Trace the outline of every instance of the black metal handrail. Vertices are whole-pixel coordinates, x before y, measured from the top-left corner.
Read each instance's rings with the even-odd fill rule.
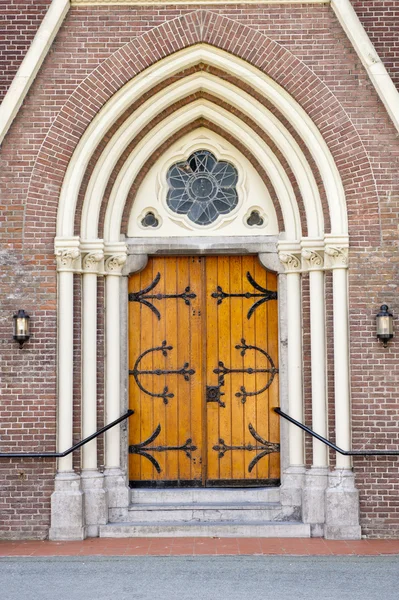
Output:
[[[19,453],[15,452],[5,453],[0,453],[0,458],[60,458],[64,457],[78,449],[101,434],[110,429],[124,420],[130,417],[135,412],[132,410],[128,410],[125,414],[120,417],[79,442],[63,452],[23,452]]]
[[[276,406],[273,410],[280,416],[297,426],[304,431],[325,444],[340,454],[347,456],[399,456],[399,450],[352,450],[346,451],[340,448],[330,441],[318,434],[308,427],[282,411]]]

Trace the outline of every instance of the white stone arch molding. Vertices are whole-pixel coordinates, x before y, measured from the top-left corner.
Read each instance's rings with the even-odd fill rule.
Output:
[[[202,116],[231,133],[256,155],[259,161],[265,168],[279,199],[285,224],[285,230],[290,239],[300,239],[301,233],[300,217],[292,185],[281,164],[268,147],[251,128],[225,110],[220,108],[205,100],[198,100],[187,107],[183,107],[153,128],[140,142],[123,165],[116,179],[110,195],[105,216],[104,227],[104,242],[119,240],[122,216],[127,196],[136,177],[142,167],[160,145],[189,124]],[[89,230],[89,234],[95,232]]]
[[[318,187],[311,169],[301,149],[293,137],[274,115],[248,94],[229,83],[223,82],[218,78],[207,73],[193,74],[180,81],[179,80],[154,96],[145,103],[127,119],[110,140],[99,159],[89,181],[83,208],[81,234],[84,239],[90,239],[97,235],[97,222],[95,218],[108,181],[114,167],[128,145],[141,129],[152,121],[156,115],[172,104],[199,91],[206,91],[230,104],[261,125],[275,143],[286,159],[295,176],[305,204],[309,233],[313,238],[322,236],[324,229],[323,217]],[[292,239],[298,239],[299,232],[298,213],[294,215],[296,232],[291,226],[290,234]],[[257,146],[265,148],[268,155],[272,156],[271,151],[256,133],[251,132],[252,137],[257,140]],[[232,122],[239,123],[243,130],[252,131],[241,120],[230,115]],[[175,115],[171,116],[158,129],[158,139],[161,130]],[[214,105],[214,109],[228,118],[228,113]],[[248,150],[254,152],[262,164],[261,157],[250,144]],[[280,177],[286,179],[283,169],[279,167]],[[283,208],[287,199],[283,197],[280,199]],[[280,164],[274,156],[273,163]],[[293,207],[297,201],[292,198]],[[267,172],[267,164],[263,163]],[[204,106],[211,104],[203,102]],[[283,213],[287,214],[287,208]]]
[[[341,180],[332,156],[320,132],[307,114],[288,93],[268,76],[239,58],[206,44],[201,44],[180,51],[165,58],[150,67],[135,77],[113,96],[99,112],[88,127],[76,148],[68,167],[61,190],[57,222],[57,238],[73,236],[75,215],[78,195],[82,180],[91,157],[104,135],[129,106],[157,83],[179,72],[201,63],[208,64],[247,82],[278,108],[303,141],[318,167],[326,193],[329,207],[332,235],[347,235],[347,218],[345,197]],[[305,200],[317,205],[317,211],[311,212],[309,203],[306,209],[308,216],[312,213],[312,218],[308,226],[308,230],[314,219],[322,230],[321,216],[322,212],[312,175],[303,156],[297,154],[295,145],[280,125],[263,112],[260,126],[267,116],[272,127],[277,145],[284,144],[284,139],[292,146],[288,156],[284,154],[290,165],[302,170],[306,175],[300,185],[307,185],[312,192]],[[92,221],[98,223],[98,203],[92,203],[89,211],[85,204],[85,227]],[[224,90],[241,103],[247,100],[245,92],[224,83]],[[220,79],[201,74],[203,83],[212,88],[213,93],[220,94]],[[291,239],[299,240],[300,233],[297,228]],[[114,225],[115,219],[110,217],[110,212],[108,208],[108,221]],[[118,241],[119,235],[115,237],[112,230],[113,237],[105,241]],[[322,232],[314,228],[315,237],[319,237]],[[255,110],[261,109],[251,98]],[[116,214],[120,213],[119,207],[115,206]],[[190,85],[191,79],[187,78],[186,84]],[[222,114],[219,109],[213,113]],[[230,113],[229,124],[233,120]],[[92,239],[98,237],[96,232]]]

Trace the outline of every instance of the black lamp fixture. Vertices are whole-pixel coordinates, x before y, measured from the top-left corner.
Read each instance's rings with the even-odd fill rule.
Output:
[[[21,349],[25,342],[29,340],[30,336],[29,331],[29,322],[30,318],[28,314],[23,310],[19,310],[18,313],[13,316],[14,322],[14,334],[13,336],[14,340],[18,342]]]
[[[393,338],[393,314],[389,310],[388,305],[384,304],[380,308],[380,312],[376,316],[376,334],[379,340],[383,342],[384,347],[387,347],[388,341]]]

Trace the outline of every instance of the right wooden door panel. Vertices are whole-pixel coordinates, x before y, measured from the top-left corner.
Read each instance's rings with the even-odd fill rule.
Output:
[[[277,280],[276,275],[263,269],[256,256],[234,256],[230,257],[206,257],[206,315],[207,349],[206,356],[207,368],[206,385],[219,389],[212,392],[219,400],[207,399],[207,485],[254,484],[268,480],[275,481],[279,479],[279,419],[271,408],[278,405],[278,337],[277,302]]]

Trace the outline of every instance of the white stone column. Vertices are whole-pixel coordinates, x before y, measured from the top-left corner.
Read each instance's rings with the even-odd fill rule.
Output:
[[[126,244],[120,243],[106,246],[105,251],[106,256],[105,263],[105,295],[106,317],[106,374],[105,397],[105,424],[109,423],[121,416],[121,402],[120,398],[121,380],[121,337],[120,324],[121,320],[120,305],[120,281],[122,270],[127,258]],[[129,500],[126,482],[126,477],[121,468],[121,445],[120,427],[119,425],[106,432],[105,437],[105,484],[108,492],[109,520],[120,520],[122,515],[127,509]]]
[[[324,282],[324,241],[307,239],[302,241],[302,251],[303,269],[309,272],[310,302],[311,353],[312,422],[312,429],[321,436],[327,438],[326,349],[325,289]],[[313,537],[320,537],[324,534],[325,511],[325,492],[328,481],[328,447],[316,438],[312,438],[312,467],[306,473],[303,495],[303,522],[311,524],[311,532]]]
[[[82,257],[82,438],[88,437],[97,430],[97,291],[97,277],[103,266],[103,245],[101,241],[81,242]],[[82,446],[82,469],[81,482],[84,495],[86,534],[89,538],[98,536],[99,525],[107,523],[107,500],[103,474],[98,471],[97,444],[97,438]]]
[[[302,319],[301,296],[301,259],[300,246],[291,244],[279,242],[279,258],[284,267],[286,275],[287,302],[288,368],[288,399],[289,415],[303,423],[303,368],[302,345]],[[304,435],[302,430],[293,424],[289,424],[289,467],[283,471],[283,480],[281,488],[281,504],[300,507],[302,503],[302,492],[305,471],[304,462]]]
[[[349,341],[348,280],[347,276],[348,262],[348,241],[328,236],[325,252],[328,260],[327,266],[333,270],[334,375],[335,397],[335,415],[336,445],[344,450],[349,450],[351,446],[350,370]],[[329,477],[329,484],[326,494],[326,514],[325,537],[329,539],[360,539],[361,533],[359,522],[359,495],[355,486],[354,477],[351,467],[351,458],[337,453],[336,458],[336,467]]]
[[[79,271],[79,238],[60,238],[55,240],[55,252],[57,260],[58,280],[58,407],[57,416],[57,450],[61,452],[70,448],[73,441],[73,296],[73,282],[74,272]],[[58,470],[55,480],[55,490],[51,498],[51,526],[49,534],[50,539],[58,540],[83,539],[84,535],[83,518],[84,514],[82,494],[80,487],[80,477],[73,472],[72,454],[58,460]]]

